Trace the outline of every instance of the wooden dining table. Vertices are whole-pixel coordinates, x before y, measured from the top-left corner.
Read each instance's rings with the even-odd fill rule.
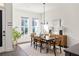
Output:
[[[56,57],[56,52],[55,41],[56,43],[55,38],[51,38],[39,37],[41,38],[40,43],[40,52],[41,52],[43,47],[43,43],[47,44],[46,45],[46,53],[48,53],[49,49],[49,48],[48,44],[52,42],[53,42],[54,53]],[[38,41],[39,41],[38,37],[39,39],[38,35],[37,38],[34,38]],[[37,44],[37,42],[35,43]],[[35,46],[37,47],[37,45]]]

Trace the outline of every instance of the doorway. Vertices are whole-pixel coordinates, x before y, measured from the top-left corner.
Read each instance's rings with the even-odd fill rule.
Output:
[[[0,52],[4,52],[6,48],[5,45],[5,13],[4,15],[5,11],[4,13],[4,8],[0,8]]]
[[[2,47],[2,10],[0,10],[0,47]]]

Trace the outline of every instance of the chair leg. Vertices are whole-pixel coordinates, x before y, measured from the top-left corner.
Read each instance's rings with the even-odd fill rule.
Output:
[[[31,39],[31,47],[32,45],[32,37]]]
[[[33,42],[34,46],[35,49],[35,42]]]
[[[46,53],[48,53],[48,42],[46,45]]]
[[[60,47],[60,53],[62,53],[61,46],[61,40],[59,45]]]
[[[42,43],[41,41],[40,48],[40,54],[42,51]]]
[[[61,46],[60,47],[60,53],[62,53]]]
[[[51,50],[51,46],[50,44],[50,48]]]
[[[54,52],[55,57],[56,56],[56,52],[55,41],[54,43],[54,48],[53,46]]]
[[[48,53],[48,48],[47,46],[46,53]]]
[[[37,41],[35,45],[36,47],[37,50]]]

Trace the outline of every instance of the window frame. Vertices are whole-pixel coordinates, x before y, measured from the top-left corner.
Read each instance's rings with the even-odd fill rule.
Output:
[[[38,30],[38,29],[40,25],[40,22],[38,25],[38,23],[34,24],[34,22],[37,22],[34,20],[38,20],[39,23],[39,20],[38,18],[32,18],[32,32],[36,32],[37,34]],[[34,29],[35,29],[35,30],[34,31]]]
[[[29,17],[21,17],[21,28],[21,32],[23,32],[23,36],[25,34],[28,34],[29,30]],[[22,31],[22,27],[23,29],[25,31]],[[22,24],[23,21],[25,23]],[[26,29],[27,27],[27,31],[26,33]],[[26,20],[27,22],[25,22]],[[27,25],[25,24],[27,23]]]

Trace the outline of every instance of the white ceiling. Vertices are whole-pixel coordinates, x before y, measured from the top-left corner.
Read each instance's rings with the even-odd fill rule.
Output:
[[[3,8],[4,4],[5,3],[0,3],[0,7],[1,5]]]
[[[39,13],[43,13],[44,12],[43,5],[42,3],[14,3],[13,6],[15,8],[22,9],[28,11]],[[66,6],[79,5],[79,4],[72,4],[64,3],[66,4],[62,3],[46,3],[46,6],[45,11],[48,11],[54,9],[58,7]]]
[[[43,4],[41,3],[17,3],[12,5],[15,6],[13,7],[20,9],[22,9],[28,11],[39,13],[42,13],[44,11],[43,6]],[[45,12],[46,11],[53,9],[52,8],[52,4],[46,4]],[[54,8],[54,7],[53,6],[53,8]]]

